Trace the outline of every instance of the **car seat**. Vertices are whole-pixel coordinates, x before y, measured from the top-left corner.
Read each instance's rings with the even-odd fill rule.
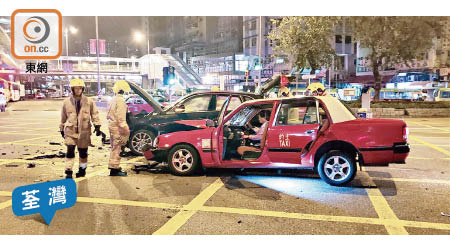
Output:
[[[255,160],[259,158],[262,153],[266,141],[268,128],[270,126],[266,126],[264,130],[263,134],[261,138],[260,145],[259,147],[249,147],[243,146],[245,151],[242,152],[242,158],[244,160]],[[241,153],[241,152],[238,147],[238,153]]]

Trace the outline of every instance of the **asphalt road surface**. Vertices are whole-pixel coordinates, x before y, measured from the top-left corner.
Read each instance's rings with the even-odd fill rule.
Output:
[[[0,234],[166,234],[285,234],[292,235],[315,234],[363,235],[370,234],[439,234],[450,235],[450,192],[450,118],[406,119],[410,130],[411,151],[406,164],[392,164],[388,167],[364,167],[347,187],[333,187],[320,180],[318,176],[307,171],[283,172],[239,172],[228,170],[213,171],[205,175],[186,177],[172,176],[163,166],[152,172],[143,171],[136,173],[130,169],[136,165],[146,164],[145,159],[131,156],[122,158],[122,167],[128,171],[128,177],[109,177],[107,169],[109,145],[102,145],[99,137],[92,137],[94,147],[89,148],[89,164],[87,177],[77,179],[78,197],[76,205],[67,209],[57,211],[51,225],[47,226],[39,214],[17,217],[13,213],[11,207],[11,194],[15,187],[64,178],[64,158],[57,157],[66,151],[58,130],[61,101],[25,101],[8,105],[8,113],[0,113],[0,219]],[[106,114],[102,110],[103,131],[107,132]],[[32,159],[39,155],[43,159]]]

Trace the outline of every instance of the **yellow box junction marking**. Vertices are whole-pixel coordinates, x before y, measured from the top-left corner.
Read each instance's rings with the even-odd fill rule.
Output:
[[[393,235],[409,235],[405,228],[401,225],[400,221],[391,208],[381,192],[378,188],[372,189],[374,188],[366,188],[365,190],[374,208],[380,219],[391,222],[385,225],[386,231],[387,229],[388,234]],[[371,186],[376,186],[369,175],[369,180],[373,185]],[[363,166],[362,169],[363,171],[367,171]]]
[[[188,205],[184,206],[182,211],[179,212],[173,217],[164,225],[159,229],[152,234],[155,235],[171,235],[175,234],[177,230],[187,222],[207,201],[211,197],[224,185],[219,177],[216,181],[211,184],[191,201]]]
[[[0,210],[11,206],[12,204],[12,200],[10,200],[0,203]]]
[[[215,213],[236,214],[271,217],[318,221],[330,221],[335,222],[350,223],[392,226],[398,227],[398,226],[433,229],[444,230],[450,230],[450,224],[417,221],[397,220],[374,218],[342,216],[307,214],[287,212],[259,210],[239,208],[218,207],[210,206],[190,207],[187,205],[183,205],[164,203],[121,200],[101,198],[82,197],[78,197],[76,202],[103,204],[142,207],[177,210],[188,211],[217,212]],[[11,192],[0,191],[0,196],[12,196]]]

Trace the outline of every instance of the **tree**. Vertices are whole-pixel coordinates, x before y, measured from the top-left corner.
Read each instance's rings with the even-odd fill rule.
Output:
[[[420,59],[433,45],[433,40],[438,37],[442,29],[441,17],[388,17],[384,16],[378,17],[363,16],[359,17],[347,17],[343,19],[346,25],[350,26],[356,41],[359,41],[360,47],[369,49],[369,51],[366,57],[370,63],[375,81],[375,93],[374,100],[378,102],[382,78],[381,79],[380,71],[399,63],[403,63],[407,65],[416,59]]]
[[[323,66],[327,66],[331,65],[335,52],[332,46],[332,42],[334,38],[334,26],[340,18],[336,17],[285,17],[280,20],[273,20],[276,26],[269,35],[269,38],[277,44],[274,49],[275,55],[288,55],[295,66],[299,69],[311,68],[313,72]]]

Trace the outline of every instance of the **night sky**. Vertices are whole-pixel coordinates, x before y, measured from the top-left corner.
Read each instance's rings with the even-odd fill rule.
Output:
[[[99,39],[105,39],[106,41],[111,43],[113,52],[112,56],[123,57],[127,57],[127,51],[126,46],[129,46],[129,55],[142,56],[142,50],[146,51],[146,43],[139,44],[133,40],[133,31],[140,31],[144,33],[143,27],[141,24],[141,17],[117,16],[98,16],[99,30]],[[73,26],[77,28],[78,32],[75,34],[69,34],[69,55],[74,55],[75,51],[81,51],[89,41],[89,39],[95,39],[95,16],[85,16],[81,17],[77,16],[65,16],[63,19],[63,31],[65,27]],[[65,46],[65,38],[63,38],[63,55],[66,55]],[[135,49],[139,49],[138,53]],[[114,44],[116,45],[114,49]]]

